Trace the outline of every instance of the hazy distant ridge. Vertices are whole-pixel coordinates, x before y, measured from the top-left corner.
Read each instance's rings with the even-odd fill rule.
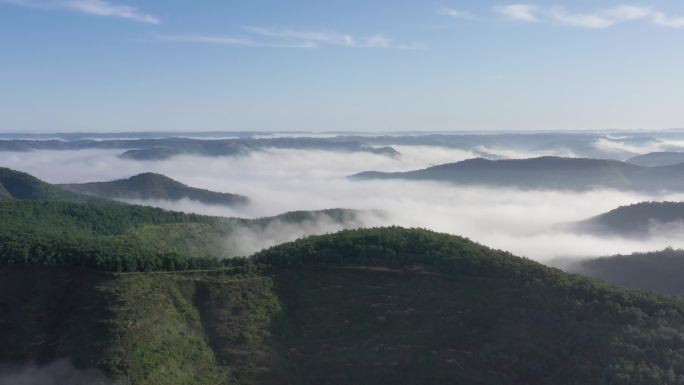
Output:
[[[612,234],[626,236],[643,236],[656,235],[669,228],[670,230],[679,228],[684,229],[684,202],[642,202],[626,206],[622,206],[610,211],[586,220],[575,223],[571,227],[576,231],[600,234]]]
[[[584,190],[596,188],[609,188],[639,191],[673,190],[678,191],[684,190],[684,165],[653,167],[643,167],[620,161],[580,158],[544,157],[525,159],[491,160],[479,158],[435,166],[420,170],[393,173],[373,171],[364,172],[350,176],[355,179],[398,179],[447,182],[462,185],[478,185],[494,187],[514,187],[528,189],[551,189]]]

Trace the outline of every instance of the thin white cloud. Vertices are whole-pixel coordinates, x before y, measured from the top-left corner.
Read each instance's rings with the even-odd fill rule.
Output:
[[[352,36],[347,34],[339,34],[334,32],[290,29],[274,29],[250,26],[244,29],[257,35],[268,37],[293,40],[298,40],[318,43],[327,45],[354,46],[358,44]]]
[[[508,5],[498,6],[494,8],[494,11],[498,13],[511,20],[529,22],[535,22],[539,20],[538,17],[539,8],[537,6],[526,4],[510,4]]]
[[[375,35],[365,38],[365,46],[373,48],[373,47],[380,48],[392,48],[392,43],[390,39],[383,35],[379,34],[380,35]]]
[[[439,15],[452,17],[457,19],[470,20],[475,19],[475,16],[471,13],[470,12],[458,9],[450,8],[442,8],[437,11]]]
[[[615,19],[608,18],[598,14],[574,14],[568,13],[563,7],[553,7],[550,11],[550,15],[552,19],[561,24],[576,27],[596,29],[610,27],[616,23]]]
[[[253,26],[249,26],[244,29],[253,34],[263,38],[269,38],[288,43],[305,44],[316,46],[340,46],[354,48],[372,48],[395,49],[425,49],[421,45],[415,44],[403,44],[395,43],[393,40],[382,34],[371,35],[364,37],[355,37],[349,34],[343,34],[331,31],[292,29],[287,28],[283,29],[278,29]]]
[[[353,37],[352,35],[326,31],[290,29],[275,29],[262,27],[250,26],[243,29],[250,35],[246,36],[196,35],[171,35],[159,36],[160,40],[185,43],[210,44],[233,46],[252,47],[287,48],[319,48],[325,46],[337,46],[353,48],[400,49],[415,50],[425,48],[416,44],[410,45],[398,44],[383,34],[377,34],[364,37]]]
[[[601,29],[611,27],[619,23],[643,20],[650,20],[654,25],[671,28],[684,28],[684,17],[672,16],[660,11],[647,7],[632,5],[622,5],[585,13],[573,13],[560,6],[550,7],[543,7],[527,4],[510,4],[495,7],[494,11],[510,20],[525,22],[533,22],[544,21],[573,27],[593,29]]]
[[[661,12],[655,12],[653,15],[653,20],[655,24],[663,27],[674,28],[684,28],[684,17],[677,16],[675,17],[671,17]]]
[[[208,44],[234,46],[251,47],[289,48],[315,48],[316,44],[304,42],[287,44],[289,43],[283,43],[281,44],[258,42],[250,38],[229,36],[190,35],[161,35],[159,39],[172,42],[187,43]]]
[[[643,19],[653,16],[653,11],[649,8],[630,5],[622,5],[616,7],[605,10],[602,13],[607,17],[620,21],[630,21]]]
[[[141,12],[135,7],[121,4],[117,4],[103,0],[55,0],[51,1],[45,0],[0,0],[0,3],[18,6],[49,10],[56,9],[68,10],[81,13],[93,15],[120,18],[151,24],[159,24],[160,20],[152,15]]]

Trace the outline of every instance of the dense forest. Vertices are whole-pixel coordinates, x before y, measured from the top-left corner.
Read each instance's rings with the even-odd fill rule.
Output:
[[[69,266],[111,271],[183,270],[190,268],[218,267],[221,263],[217,256],[201,255],[192,256],[178,251],[178,247],[170,242],[166,244],[163,240],[146,240],[139,237],[139,229],[146,225],[175,225],[179,224],[210,225],[217,222],[212,218],[165,211],[160,209],[138,206],[77,204],[63,202],[31,201],[1,201],[0,206],[0,216],[4,219],[0,223],[0,263],[10,265],[30,265]]]
[[[427,384],[450,383],[489,384],[684,384],[684,300],[613,287],[594,279],[569,274],[457,237],[424,230],[393,227],[353,230],[307,238],[273,247],[225,268],[203,272],[107,274],[87,270],[18,266],[0,268],[0,302],[13,310],[0,335],[11,344],[0,350],[0,360],[16,361],[38,356],[44,362],[68,355],[79,368],[97,367],[109,376],[123,378],[133,384],[227,384],[322,383]],[[62,321],[36,316],[37,309],[48,309]],[[115,231],[119,225],[112,224],[96,233]],[[41,301],[53,305],[42,308],[27,305]],[[30,291],[33,301],[25,300]]]
[[[338,209],[290,212],[276,216],[253,219],[227,218],[188,214],[144,206],[117,204],[82,204],[54,201],[0,200],[0,264],[17,265],[41,265],[71,267],[83,267],[104,271],[152,271],[215,268],[229,262],[225,257],[237,255],[225,240],[236,232],[247,232],[257,237],[269,229],[289,224],[314,223],[321,218],[341,226],[357,222],[355,218],[363,213],[355,210]]]

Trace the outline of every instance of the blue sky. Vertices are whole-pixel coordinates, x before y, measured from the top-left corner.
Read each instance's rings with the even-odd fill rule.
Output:
[[[0,132],[50,131],[219,130],[305,131],[460,130],[653,129],[684,127],[684,1],[637,2],[567,0],[560,2],[350,0],[312,1],[251,0],[247,1],[110,0],[0,0]]]

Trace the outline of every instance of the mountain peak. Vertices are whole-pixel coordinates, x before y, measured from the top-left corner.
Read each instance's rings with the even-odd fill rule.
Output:
[[[145,172],[128,178],[104,182],[94,182],[79,184],[71,184],[61,185],[65,189],[86,194],[114,199],[168,200],[175,201],[183,199],[195,200],[205,204],[228,205],[247,204],[248,198],[237,194],[217,192],[191,187],[159,173]]]

